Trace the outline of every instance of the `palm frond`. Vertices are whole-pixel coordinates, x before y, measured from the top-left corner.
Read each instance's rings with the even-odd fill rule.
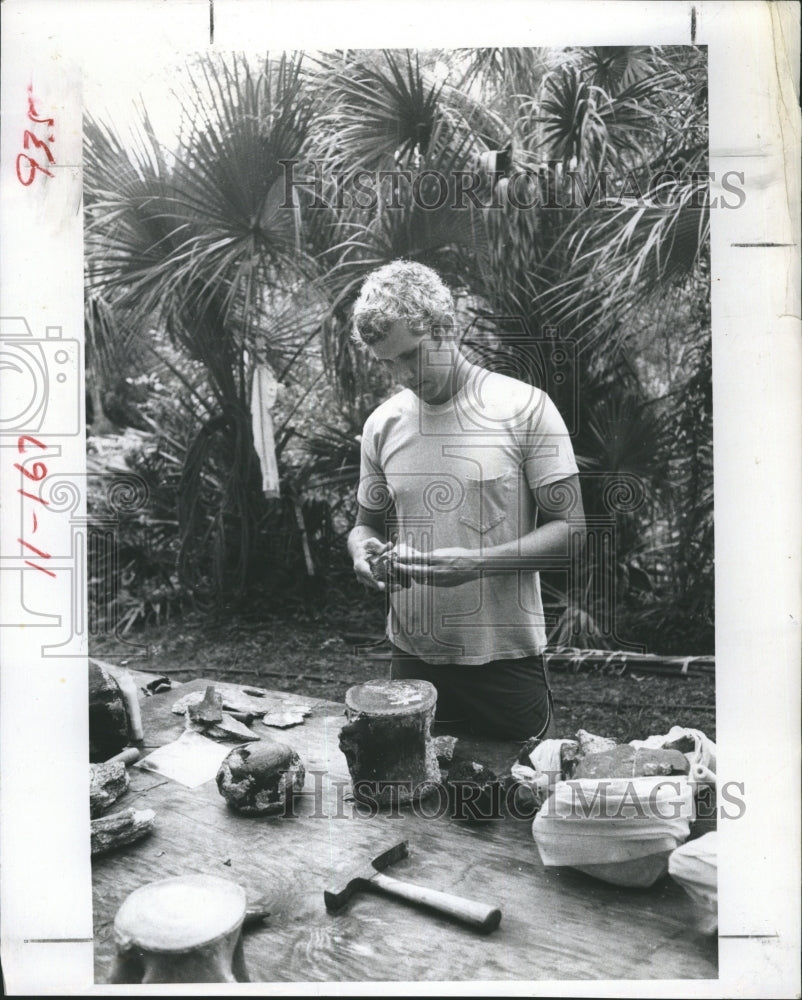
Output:
[[[549,50],[533,47],[498,47],[456,50],[456,55],[461,57],[463,65],[457,85],[460,90],[468,90],[477,84],[485,95],[530,95],[537,92],[544,75],[549,69]]]
[[[358,58],[341,67],[332,59],[324,60],[327,87],[330,94],[330,108],[321,116],[320,123],[324,133],[330,137],[329,162],[333,172],[348,174],[358,170],[413,166],[436,149],[444,151],[460,130],[463,136],[468,130],[458,121],[445,115],[443,96],[445,81],[429,77],[421,68],[419,55],[408,50],[397,52],[384,50],[378,58]]]
[[[672,285],[689,277],[709,242],[709,213],[706,190],[695,183],[672,185],[671,200],[666,196],[664,205],[634,201],[616,208],[591,208],[579,214],[564,239],[570,255],[570,268],[566,276],[548,291],[546,305],[549,316],[556,325],[568,328],[588,347],[610,328],[612,318],[619,320],[638,305],[638,296],[651,296],[666,292]]]
[[[582,60],[593,84],[613,96],[638,81],[652,74],[654,67],[654,50],[645,47],[631,46],[594,46],[582,50]]]

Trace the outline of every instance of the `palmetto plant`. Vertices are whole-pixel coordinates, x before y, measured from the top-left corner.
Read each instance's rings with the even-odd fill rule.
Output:
[[[595,93],[590,112],[577,102],[573,87],[565,93],[555,90],[546,106],[552,119],[553,152],[563,160],[570,149],[577,171],[588,181],[603,181],[602,196],[594,203],[574,205],[563,234],[551,251],[562,274],[549,289],[545,305],[555,324],[567,327],[590,348],[605,350],[621,346],[614,329],[622,329],[622,321],[649,296],[664,296],[671,286],[691,279],[707,247],[709,228],[709,202],[707,186],[707,118],[705,64],[700,51],[684,52],[672,59],[671,51],[617,55],[614,60],[600,63],[600,50],[588,50],[579,68],[571,66],[571,73],[588,94]],[[591,116],[590,138],[581,130],[571,132],[571,121]],[[608,92],[593,81],[612,77]],[[631,73],[626,58],[634,59],[635,68]],[[572,194],[577,191],[571,176]]]
[[[310,95],[302,87],[301,59],[283,56],[254,70],[244,58],[202,60],[190,73],[183,109],[186,126],[168,157],[145,124],[133,149],[108,127],[90,120],[86,128],[87,254],[91,287],[120,303],[139,327],[161,326],[186,355],[204,366],[208,388],[207,414],[186,449],[177,500],[181,533],[181,565],[185,578],[211,581],[211,589],[244,587],[253,546],[256,458],[250,435],[250,360],[287,361],[310,334],[309,324],[297,323],[297,311],[288,317],[287,301],[298,294],[299,283],[315,279],[315,264],[301,247],[298,207],[285,205],[282,160],[300,157],[308,138],[313,114]]]
[[[423,75],[418,54],[384,51],[376,54],[343,54],[321,59],[321,70],[328,96],[327,109],[321,120],[321,140],[329,144],[328,157],[330,164],[339,173],[390,166],[400,162],[405,165],[418,155],[425,155],[430,149],[440,119],[439,104],[443,83]]]

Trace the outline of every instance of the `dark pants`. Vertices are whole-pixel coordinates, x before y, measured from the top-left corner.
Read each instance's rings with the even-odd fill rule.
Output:
[[[544,662],[540,655],[516,659],[497,660],[482,665],[430,664],[392,645],[391,677],[395,679],[425,679],[436,687],[438,694],[435,721],[468,724],[474,733],[505,739],[518,740],[545,736],[551,717],[551,694]]]

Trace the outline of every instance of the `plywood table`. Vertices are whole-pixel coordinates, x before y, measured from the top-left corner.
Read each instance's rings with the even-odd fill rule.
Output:
[[[271,915],[245,933],[244,950],[251,981],[262,982],[619,980],[716,979],[718,942],[698,935],[689,898],[667,877],[646,890],[614,887],[568,869],[544,868],[531,835],[531,821],[505,814],[503,818],[469,825],[451,818],[435,798],[429,817],[407,807],[372,815],[352,801],[346,763],[338,747],[343,705],[271,691],[270,704],[305,702],[314,710],[302,725],[281,732],[253,722],[254,731],[291,744],[307,767],[306,783],[290,817],[245,818],[229,812],[213,780],[193,789],[137,768],[130,769],[131,787],[116,807],[152,808],[156,813],[156,829],[146,840],[93,860],[96,983],[107,983],[114,953],[113,916],[133,889],[161,878],[194,873],[220,874],[242,885],[251,901],[267,897]],[[360,892],[339,912],[331,915],[324,907],[323,892],[341,862],[366,860],[399,839],[408,839],[410,856],[394,865],[388,874],[499,906],[504,914],[499,928],[487,937],[446,918],[379,894]],[[170,711],[178,695],[205,688],[209,681],[199,680],[143,702],[146,748],[156,748],[180,736],[184,720]],[[515,756],[518,744],[476,740],[460,747],[502,773]]]

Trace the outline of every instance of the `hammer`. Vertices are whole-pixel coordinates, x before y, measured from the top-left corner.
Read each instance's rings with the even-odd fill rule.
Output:
[[[457,919],[485,933],[489,933],[499,926],[501,918],[500,909],[444,892],[404,882],[383,874],[382,870],[404,857],[408,857],[408,842],[404,840],[385,850],[370,861],[344,876],[337,885],[324,891],[324,900],[327,909],[331,911],[339,910],[359,889],[372,888],[430,908]]]

